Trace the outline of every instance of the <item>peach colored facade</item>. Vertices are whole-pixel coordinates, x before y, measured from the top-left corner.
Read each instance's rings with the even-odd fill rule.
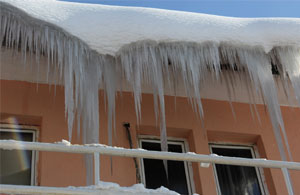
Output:
[[[175,98],[171,96],[165,96],[166,108],[167,132],[169,137],[185,139],[189,147],[189,151],[201,154],[209,154],[209,143],[214,142],[255,145],[261,158],[265,158],[273,160],[280,160],[280,156],[269,118],[265,106],[261,105],[257,106],[261,119],[261,124],[252,118],[249,105],[245,103],[233,103],[236,119],[233,116],[228,102],[208,99],[203,99],[204,113],[204,129],[194,113],[187,99],[182,97],[176,97],[176,109],[174,105]],[[54,86],[18,81],[1,80],[0,84],[1,94],[0,110],[1,114],[0,122],[6,124],[10,123],[12,117],[18,120],[18,124],[34,126],[38,127],[38,142],[56,142],[68,138],[64,107],[64,90],[62,86],[57,86],[55,95]],[[38,158],[37,185],[46,186],[80,186],[85,185],[85,172],[83,155],[48,152],[39,152]],[[113,140],[115,146],[130,148],[122,122],[130,122],[134,146],[138,148],[138,140],[141,135],[159,136],[159,130],[156,126],[152,95],[143,93],[142,106],[142,120],[140,124],[136,124],[136,117],[134,107],[134,101],[130,92],[124,92],[122,96],[118,96],[116,106],[116,121],[117,139]],[[110,157],[101,155],[101,180],[115,182],[123,186],[129,186],[136,183],[134,162],[131,158],[113,157],[113,175],[110,171]],[[290,146],[294,161],[300,162],[300,108],[286,107],[281,107]],[[216,188],[213,170],[212,166],[204,168],[197,163],[193,163],[192,168],[195,193],[207,195],[216,194]],[[271,195],[283,195],[287,193],[282,173],[280,169],[263,169],[266,186]],[[100,143],[107,144],[107,115],[104,108],[103,94],[100,90]],[[294,186],[295,194],[300,194],[300,171],[291,171],[291,176]],[[81,143],[74,131],[72,143]]]

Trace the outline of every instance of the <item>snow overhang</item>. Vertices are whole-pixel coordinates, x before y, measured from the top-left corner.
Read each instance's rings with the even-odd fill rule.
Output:
[[[79,38],[91,48],[102,54],[106,54],[115,55],[125,45],[141,41],[150,40],[157,43],[188,42],[194,43],[213,42],[216,44],[226,42],[239,47],[242,45],[260,47],[266,52],[277,46],[294,46],[299,47],[300,39],[300,18],[238,18],[217,16],[195,13],[174,11],[146,8],[122,7],[93,4],[74,3],[52,0],[2,0],[23,11],[33,18],[52,24]]]

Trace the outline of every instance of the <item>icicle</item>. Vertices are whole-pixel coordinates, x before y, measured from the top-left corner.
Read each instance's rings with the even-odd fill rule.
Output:
[[[229,103],[233,117],[236,122],[236,116],[232,102],[232,95],[231,86],[233,89],[233,85],[234,85],[231,78],[234,76],[230,75],[229,76],[225,74],[222,75],[225,81],[226,91],[227,89],[227,94],[229,99]]]
[[[279,48],[275,48],[275,53],[278,58],[281,65],[281,68],[283,72],[283,77],[286,82],[290,81],[294,90],[295,95],[299,105],[300,107],[300,48],[284,47],[277,47]]]
[[[114,131],[114,136],[116,136],[115,127],[115,105],[116,87],[117,81],[116,72],[116,68],[113,57],[112,57],[104,67],[103,65],[103,78],[104,80],[105,90],[107,98],[108,108],[108,129],[109,145],[112,146],[112,143],[113,133]]]
[[[99,59],[105,57],[93,51],[84,43],[61,29],[45,22],[36,20],[19,10],[5,3],[1,3],[1,31],[1,41],[5,39],[7,47],[14,47],[18,48],[19,40],[21,40],[20,45],[25,63],[27,50],[29,51],[31,57],[34,52],[36,62],[39,67],[39,62],[41,55],[45,55],[48,59],[48,71],[47,78],[50,73],[58,73],[58,78],[63,81],[65,92],[65,113],[67,118],[69,139],[71,141],[72,137],[73,125],[75,120],[75,116],[77,117],[78,127],[82,126],[83,131],[83,143],[99,143],[99,114],[98,91],[102,74],[100,67],[105,63]],[[87,183],[92,184],[92,169],[93,165],[92,156],[86,156],[87,178]],[[82,120],[82,125],[80,123]]]

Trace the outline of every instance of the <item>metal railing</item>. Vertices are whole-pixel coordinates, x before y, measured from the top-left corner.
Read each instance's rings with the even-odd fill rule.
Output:
[[[295,170],[300,170],[300,162],[291,162],[260,159],[252,159],[232,157],[228,157],[213,155],[207,155],[191,153],[175,153],[171,152],[149,151],[142,149],[130,149],[108,146],[99,144],[81,145],[74,145],[67,143],[69,142],[53,143],[27,142],[10,140],[0,140],[0,148],[8,150],[23,150],[44,151],[73,153],[94,154],[94,168],[95,184],[100,181],[99,168],[100,163],[99,160],[99,154],[104,155],[128,157],[147,158],[154,159],[183,161],[205,163],[233,165],[269,168],[278,168],[282,170],[285,176],[288,169]],[[83,188],[78,189],[77,193],[74,192],[75,189],[65,188],[37,187],[39,186],[20,186],[16,187],[12,185],[0,185],[0,193],[24,193],[24,191],[34,193],[41,192],[49,194],[89,194],[92,190],[82,189]],[[285,177],[286,184],[289,192],[292,188],[290,181]]]

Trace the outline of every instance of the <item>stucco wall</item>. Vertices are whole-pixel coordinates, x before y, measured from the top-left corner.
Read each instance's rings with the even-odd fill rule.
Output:
[[[185,139],[189,146],[190,151],[202,154],[209,154],[208,142],[217,142],[256,145],[260,157],[275,160],[280,160],[279,153],[269,118],[268,119],[266,108],[262,105],[257,106],[260,115],[261,125],[257,120],[252,118],[248,103],[233,103],[236,119],[234,119],[229,102],[203,99],[203,103],[205,116],[203,129],[199,120],[193,112],[186,98],[176,98],[176,107],[174,106],[175,98],[168,95],[165,99],[166,103],[166,110],[167,130],[170,137]],[[1,123],[11,123],[10,118],[14,117],[21,124],[39,126],[39,142],[53,142],[68,139],[64,108],[64,91],[62,86],[53,86],[16,81],[1,80],[1,100],[0,104],[1,118]],[[40,186],[74,186],[85,185],[85,173],[83,156],[79,154],[71,154],[47,152],[39,152],[37,182]],[[130,122],[134,145],[137,148],[138,136],[143,135],[159,136],[159,130],[156,125],[153,107],[153,95],[142,95],[142,120],[140,124],[136,123],[133,98],[131,93],[126,92],[117,97],[116,112],[116,123],[117,135],[114,141],[115,145],[128,148],[129,146],[125,131],[122,125],[123,122]],[[106,156],[101,156],[101,180],[116,182],[124,186],[133,185],[136,181],[134,164],[132,158],[113,157],[113,170],[111,174],[110,163],[110,158]],[[282,107],[283,116],[294,161],[300,162],[300,108]],[[196,192],[200,194],[215,194],[215,188],[213,168],[200,168],[199,164],[193,163],[193,173]],[[281,171],[276,169],[264,169],[264,173],[270,194],[287,194]],[[107,145],[107,120],[103,98],[103,94],[100,90],[100,142]],[[290,171],[294,184],[295,194],[300,194],[300,186],[296,184],[300,179],[300,171]],[[74,130],[72,143],[81,143]]]

